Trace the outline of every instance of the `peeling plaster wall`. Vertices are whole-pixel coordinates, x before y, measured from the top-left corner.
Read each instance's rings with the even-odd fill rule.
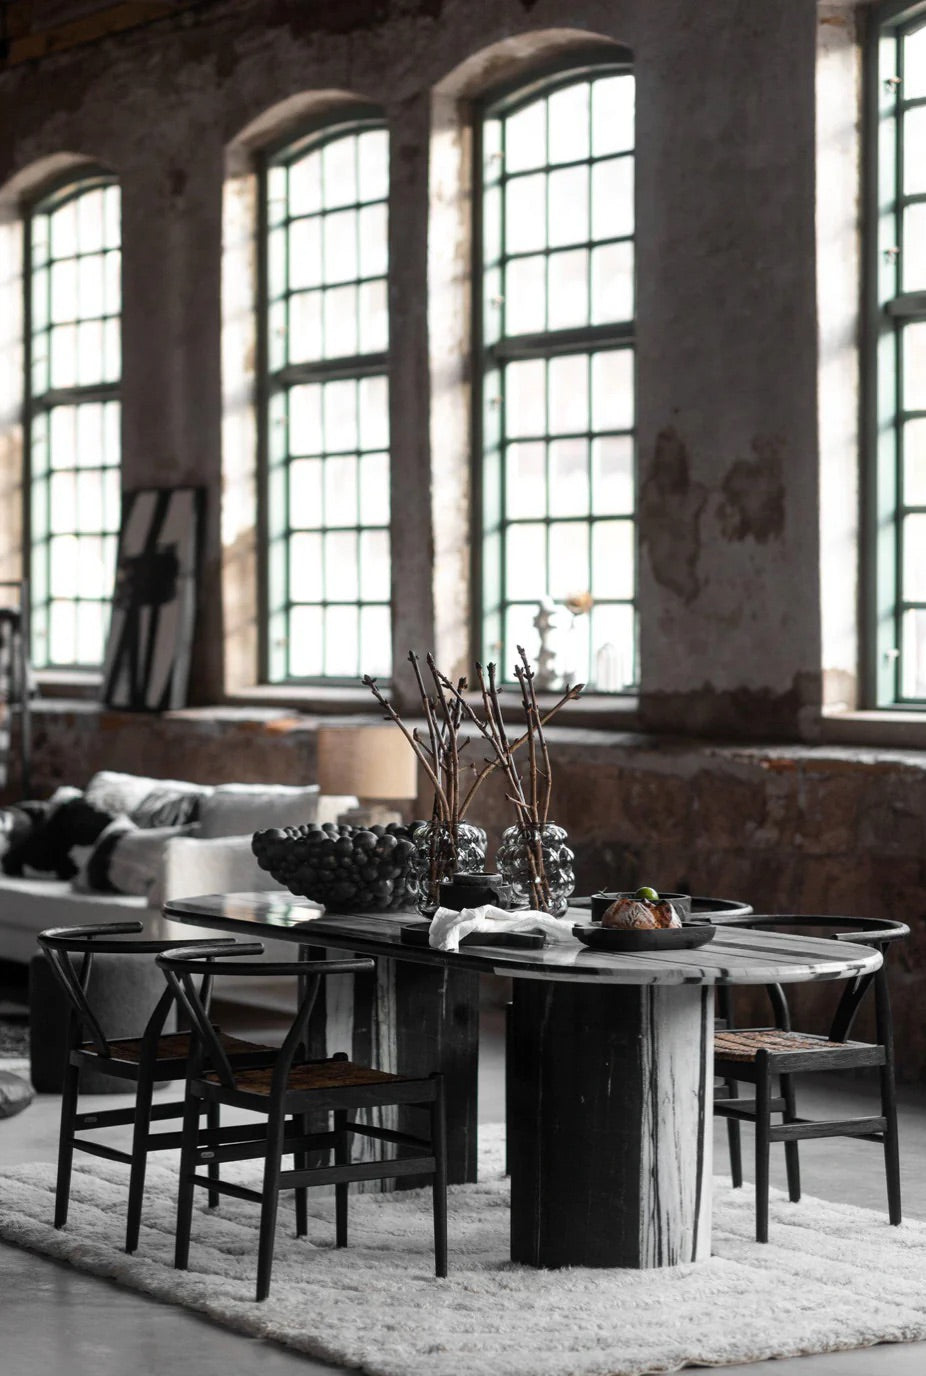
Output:
[[[641,621],[642,721],[653,728],[744,732],[748,727],[783,736],[801,730],[802,711],[819,703],[820,638],[817,587],[816,341],[814,271],[814,5],[726,6],[723,24],[718,7],[679,5],[672,24],[653,6],[653,61],[639,77],[639,122],[649,138],[638,168],[639,455],[641,490],[641,601],[650,611]]]
[[[814,244],[814,79],[817,13],[813,0],[713,0],[695,5],[683,0],[356,0],[334,4],[219,0],[168,19],[0,74],[0,187],[37,160],[62,151],[99,158],[121,177],[124,211],[124,482],[203,482],[211,492],[203,596],[193,675],[194,701],[217,701],[229,681],[223,657],[219,502],[222,444],[220,344],[222,193],[228,144],[270,108],[314,90],[337,90],[382,103],[393,132],[392,292],[395,610],[396,644],[440,642],[452,660],[465,621],[466,588],[455,611],[431,574],[435,529],[429,497],[431,471],[440,471],[442,436],[429,430],[428,211],[428,135],[433,92],[458,68],[494,45],[503,45],[479,74],[483,86],[504,72],[528,71],[540,35],[559,29],[625,44],[634,50],[637,75],[638,412],[641,498],[642,714],[652,728],[739,732],[754,715],[772,735],[796,735],[820,701]],[[447,436],[448,452],[466,454],[466,431]],[[464,272],[457,286],[464,319],[467,287]],[[442,531],[436,546],[457,557]],[[466,407],[448,410],[465,427]]]

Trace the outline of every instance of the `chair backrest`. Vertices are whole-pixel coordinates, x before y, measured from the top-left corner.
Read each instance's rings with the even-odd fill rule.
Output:
[[[825,914],[769,915],[754,914],[725,921],[724,927],[737,927],[768,931],[785,931],[795,928],[829,928],[829,940],[875,946],[881,951],[884,963],[891,944],[909,934],[910,928],[899,920]],[[848,979],[841,995],[828,1032],[829,1041],[843,1042],[848,1039],[862,1003],[874,984],[876,995],[879,1042],[890,1035],[889,996],[883,962],[880,970]],[[784,988],[778,984],[765,986],[772,1005],[777,1027],[791,1028],[791,1014]]]
[[[72,1014],[72,1035],[75,1041],[83,1034],[101,1056],[111,1056],[110,1043],[88,997],[88,989],[95,955],[156,955],[177,945],[176,941],[161,939],[123,940],[144,930],[140,920],[89,926],[48,929],[38,934],[38,941],[60,986],[67,997]],[[152,1045],[161,1034],[174,1000],[174,995],[168,987],[155,1005],[141,1034],[143,1040]],[[234,938],[205,941],[211,949],[235,944]],[[207,1007],[211,996],[211,986],[208,981],[201,992]]]
[[[168,987],[186,1013],[199,1043],[198,1057],[215,1072],[222,1084],[231,1089],[236,1086],[235,1072],[209,1019],[194,977],[207,973],[210,978],[247,976],[261,978],[299,976],[305,983],[293,1021],[274,1062],[274,1089],[285,1084],[297,1050],[306,1041],[308,1024],[322,978],[332,975],[371,973],[376,963],[367,956],[323,961],[263,962],[244,959],[250,956],[264,954],[261,942],[235,944],[232,948],[225,944],[175,947],[157,956],[156,961],[166,977]]]

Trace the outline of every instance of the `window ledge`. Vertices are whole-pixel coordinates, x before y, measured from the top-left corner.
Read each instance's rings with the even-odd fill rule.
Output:
[[[99,700],[103,680],[100,671],[64,670],[41,669],[34,671],[34,679],[40,695],[45,698],[88,699]]]
[[[379,718],[380,712],[368,689],[359,687],[300,687],[292,685],[257,685],[225,695],[224,702],[227,706],[265,708],[291,708],[300,712],[321,716],[365,714]],[[590,694],[564,706],[555,718],[558,723],[598,729],[631,730],[637,725],[638,698]],[[506,688],[502,707],[513,722],[521,718],[520,699],[515,690]],[[556,692],[539,694],[540,710],[549,710],[559,698]],[[413,708],[402,714],[411,718],[416,715]],[[469,695],[475,706],[476,697]]]
[[[926,711],[884,710],[826,711],[820,718],[820,740],[824,743],[838,743],[895,748],[926,749]]]
[[[368,689],[359,687],[332,687],[314,686],[302,688],[294,685],[253,685],[235,692],[225,693],[223,703],[229,707],[279,709],[290,707],[301,712],[322,715],[347,715],[376,712],[376,705]]]

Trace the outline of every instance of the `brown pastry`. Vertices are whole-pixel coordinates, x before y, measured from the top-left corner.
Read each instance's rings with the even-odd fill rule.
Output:
[[[646,930],[676,928],[681,927],[681,922],[671,903],[666,900],[652,900],[644,898],[624,896],[618,899],[606,910],[602,917],[602,926],[630,930]]]

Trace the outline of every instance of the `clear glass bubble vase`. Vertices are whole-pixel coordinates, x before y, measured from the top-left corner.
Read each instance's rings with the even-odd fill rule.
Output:
[[[563,828],[553,823],[513,825],[505,830],[496,858],[496,867],[511,890],[513,906],[525,906],[559,918],[566,913],[569,898],[576,886],[572,863],[575,853],[565,844],[567,834]]]
[[[412,834],[414,849],[409,859],[407,882],[409,892],[413,894],[419,912],[430,913],[438,907],[440,883],[456,873],[478,873],[485,869],[487,838],[484,830],[470,823],[460,821],[454,825],[442,822],[421,823]]]

